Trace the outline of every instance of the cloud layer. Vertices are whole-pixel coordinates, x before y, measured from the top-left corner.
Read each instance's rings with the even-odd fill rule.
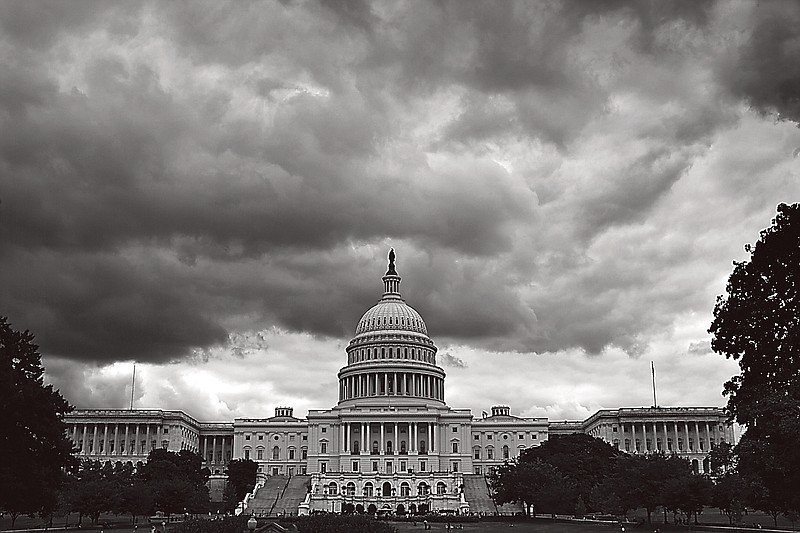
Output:
[[[550,412],[577,417],[585,405],[614,406],[617,398],[573,390],[563,368],[610,359],[621,368],[650,357],[679,370],[683,359],[718,370],[720,383],[686,383],[688,403],[708,403],[711,398],[691,391],[717,389],[732,370],[721,357],[708,353],[705,329],[732,262],[770,221],[777,203],[797,201],[800,103],[800,7],[794,2],[373,2],[139,3],[11,1],[0,4],[0,276],[0,301],[15,327],[32,329],[48,358],[48,375],[79,405],[129,402],[114,384],[121,362],[146,362],[149,374],[198,376],[222,360],[241,368],[263,365],[277,344],[300,372],[331,371],[318,379],[331,381],[344,359],[342,350],[361,314],[377,299],[388,246],[396,247],[404,297],[422,313],[442,352],[454,398],[466,401],[472,372],[499,384],[508,374],[480,368],[472,355],[506,366],[522,365],[528,384],[546,374],[575,398]],[[143,383],[143,400],[166,407],[195,405],[204,416],[232,416],[281,402],[324,407],[336,398],[322,398],[313,390],[284,391],[272,371],[259,377],[264,386],[237,387],[241,394],[218,400],[190,387],[170,397],[167,378]],[[243,370],[216,385],[226,389],[257,378]],[[532,414],[556,400],[522,394]]]

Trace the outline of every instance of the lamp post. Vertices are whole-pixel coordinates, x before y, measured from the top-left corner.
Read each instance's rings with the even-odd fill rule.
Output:
[[[257,521],[253,515],[251,515],[251,516],[247,523],[247,526],[250,533],[253,533],[257,526]]]

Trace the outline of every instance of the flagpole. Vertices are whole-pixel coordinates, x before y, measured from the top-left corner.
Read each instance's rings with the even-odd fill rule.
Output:
[[[651,361],[652,384],[653,386],[653,407],[658,407],[656,392],[656,387],[655,372],[654,363],[655,362]]]

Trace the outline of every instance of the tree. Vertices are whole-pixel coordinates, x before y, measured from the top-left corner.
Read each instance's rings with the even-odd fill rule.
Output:
[[[73,407],[50,385],[44,385],[41,356],[30,332],[20,332],[13,329],[5,316],[0,318],[0,426],[0,457],[6,458],[0,464],[0,486],[9,489],[0,491],[0,507],[11,514],[13,528],[19,514],[49,514],[56,507],[63,470],[74,468],[75,461],[72,455],[72,443],[66,436],[66,426],[62,419]]]
[[[718,296],[709,332],[713,335],[712,348],[717,352],[738,361],[741,372],[725,383],[723,392],[728,398],[727,411],[747,429],[738,447],[739,473],[752,481],[751,485],[761,487],[759,500],[762,507],[771,507],[773,512],[797,512],[800,508],[800,416],[800,269],[800,204],[780,204],[770,227],[762,230],[757,244],[744,246],[750,256],[749,260],[735,262],[726,287],[726,296]]]
[[[591,502],[592,489],[599,484],[612,473],[615,459],[625,454],[602,440],[583,434],[571,434],[555,437],[546,441],[539,446],[526,449],[520,455],[520,462],[540,460],[553,466],[570,479],[577,489],[573,502],[576,506],[578,498]]]
[[[729,472],[717,478],[712,493],[712,505],[718,508],[724,512],[728,518],[731,525],[738,523],[741,519],[743,508],[743,504],[747,495],[745,482],[738,473],[733,472]]]
[[[489,476],[496,503],[501,504],[516,502],[522,503],[526,508],[526,515],[534,515],[538,512],[564,512],[571,513],[574,509],[574,503],[576,496],[576,488],[573,482],[565,476],[555,467],[537,459],[527,461],[518,461],[505,463]]]
[[[258,467],[257,463],[249,459],[235,459],[228,463],[226,473],[228,477],[224,495],[225,507],[229,510],[233,510],[239,502],[243,500],[246,494],[252,491],[256,482],[256,475],[258,471]]]
[[[206,484],[209,474],[208,468],[202,468],[202,457],[190,451],[171,452],[165,449],[155,449],[149,454],[147,463],[141,468],[141,477],[150,494],[152,494],[154,509],[169,513],[188,511],[194,513],[208,511],[209,494]]]

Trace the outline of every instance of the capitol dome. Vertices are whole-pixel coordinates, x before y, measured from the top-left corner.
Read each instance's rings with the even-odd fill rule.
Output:
[[[395,268],[395,254],[393,248],[389,253],[389,267],[383,278],[384,292],[380,300],[363,314],[356,327],[354,336],[347,346],[347,365],[339,371],[340,386],[339,395],[341,405],[360,404],[365,401],[380,405],[398,401],[425,405],[444,402],[444,372],[436,363],[437,348],[428,335],[426,325],[419,313],[402,299],[399,289],[401,279]]]
[[[400,330],[417,332],[427,335],[426,325],[418,312],[399,298],[384,298],[365,313],[360,320],[355,331],[356,335],[372,331]]]

